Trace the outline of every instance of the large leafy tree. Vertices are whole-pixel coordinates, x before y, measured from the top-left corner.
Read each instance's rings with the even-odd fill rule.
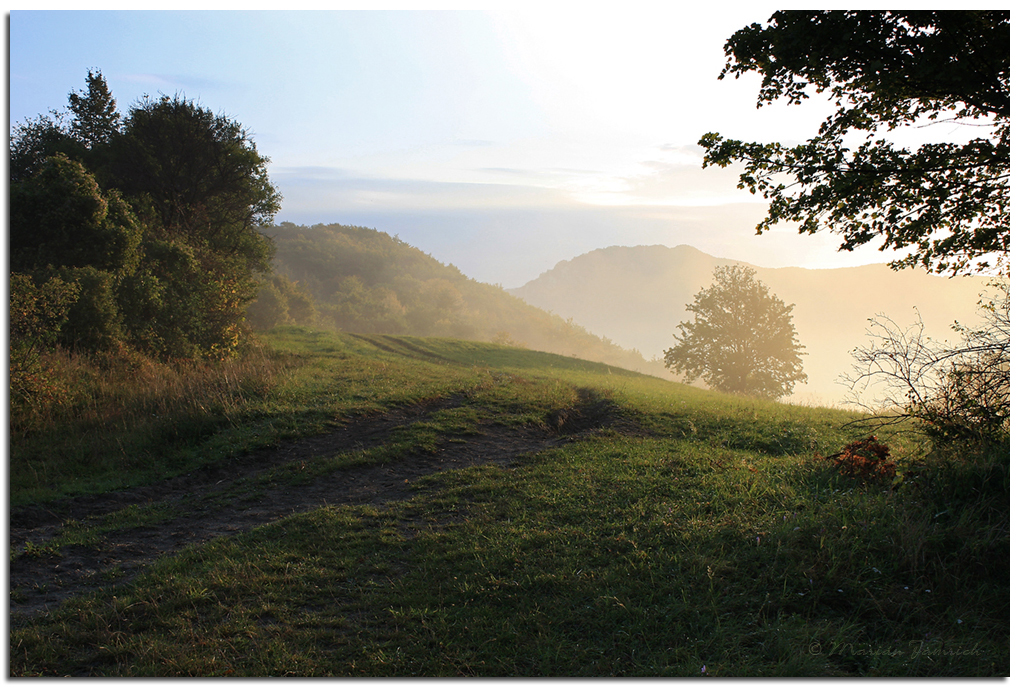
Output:
[[[975,273],[997,263],[1000,269],[1009,270],[1009,11],[920,11],[783,11],[773,14],[766,27],[755,23],[733,34],[724,47],[729,58],[720,76],[756,73],[762,75],[758,107],[784,99],[792,105],[803,102],[811,89],[832,99],[836,111],[821,124],[817,135],[800,145],[748,143],[709,133],[702,137],[705,165],[743,164],[739,186],[761,194],[770,201],[768,216],[757,226],[758,234],[784,220],[799,223],[800,233],[814,233],[824,226],[843,236],[841,250],[851,250],[877,239],[883,249],[906,249],[905,256],[891,263],[894,268],[919,265],[934,273]],[[936,121],[967,127],[976,134],[967,143],[930,142],[911,149],[885,139],[884,134],[899,127],[932,126]]]
[[[147,266],[147,291],[136,292],[132,301],[164,325],[157,336],[153,327],[147,327],[149,340],[177,356],[188,355],[189,344],[206,355],[221,356],[232,351],[240,340],[245,309],[257,296],[261,281],[270,270],[273,245],[258,229],[269,225],[280,205],[280,195],[268,179],[268,158],[261,156],[247,131],[234,121],[180,97],[144,100],[130,111],[120,135],[114,141],[108,175],[132,203],[149,229],[146,245],[148,255],[162,257]]]
[[[194,245],[203,245],[222,253],[242,257],[253,268],[265,268],[271,253],[268,243],[257,229],[270,224],[279,207],[280,196],[269,180],[266,166],[269,160],[260,154],[247,131],[236,122],[182,98],[165,97],[145,100],[131,110],[118,143],[113,172],[118,187],[141,207],[146,205],[161,229]]]
[[[791,315],[793,306],[785,304],[755,277],[755,270],[745,266],[716,267],[713,285],[700,291],[686,309],[694,314],[694,320],[678,324],[677,345],[665,351],[664,364],[689,382],[701,378],[712,388],[720,391],[775,399],[792,393],[794,385],[807,379],[802,369],[801,357],[803,348],[798,342]]]

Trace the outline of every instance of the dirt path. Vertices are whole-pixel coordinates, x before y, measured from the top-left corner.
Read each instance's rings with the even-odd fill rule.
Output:
[[[59,555],[21,556],[9,563],[12,616],[25,616],[47,611],[71,596],[130,582],[149,562],[189,545],[240,533],[289,515],[328,505],[379,504],[409,497],[412,483],[423,476],[446,470],[484,464],[508,465],[575,435],[582,435],[614,421],[609,406],[591,397],[583,397],[581,406],[549,417],[549,427],[509,427],[482,424],[480,433],[442,444],[435,453],[417,452],[386,464],[343,469],[300,486],[286,485],[265,487],[256,500],[231,487],[240,479],[250,478],[277,466],[383,445],[394,429],[428,419],[433,412],[461,405],[463,399],[456,397],[429,404],[413,406],[353,422],[341,430],[253,453],[221,466],[200,470],[151,486],[96,496],[80,497],[47,508],[33,507],[12,511],[10,526],[11,551],[21,551],[28,541],[40,547],[59,533],[64,522],[99,516],[135,504],[165,504],[181,514],[169,522],[108,533],[98,547],[64,546]],[[193,498],[221,494],[222,498]]]

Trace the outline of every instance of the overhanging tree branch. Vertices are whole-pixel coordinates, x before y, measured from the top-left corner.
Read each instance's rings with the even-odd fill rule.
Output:
[[[974,12],[794,12],[776,12],[765,29],[756,23],[734,34],[726,44],[728,62],[719,78],[753,71],[763,75],[757,107],[782,99],[794,105],[808,98],[808,86],[829,94],[838,110],[820,125],[818,135],[801,145],[746,143],[708,132],[698,143],[705,148],[704,166],[742,164],[739,186],[770,200],[768,216],[756,226],[759,234],[782,221],[798,222],[801,233],[814,233],[824,227],[844,236],[840,250],[851,250],[880,236],[884,238],[881,249],[909,249],[907,256],[892,263],[893,267],[921,265],[931,272],[969,273],[988,269],[993,262],[1007,270],[1009,250],[1009,12]],[[988,134],[963,144],[929,143],[911,151],[875,137],[880,127],[890,129],[919,122],[944,120],[948,112],[953,120],[993,126]],[[866,132],[866,141],[851,151],[843,141],[850,130]]]

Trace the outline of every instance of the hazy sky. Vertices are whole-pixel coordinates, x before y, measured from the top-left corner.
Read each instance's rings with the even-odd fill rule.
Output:
[[[563,260],[608,245],[690,244],[710,254],[766,266],[834,267],[886,261],[891,257],[873,250],[837,254],[835,236],[801,237],[788,228],[756,237],[753,227],[766,211],[749,193],[735,189],[736,171],[701,168],[700,136],[709,130],[745,140],[798,142],[812,135],[829,107],[823,99],[798,107],[773,106],[756,110],[757,79],[716,79],[725,62],[723,44],[733,32],[752,22],[765,23],[773,10],[726,4],[707,9],[603,10],[553,3],[535,12],[458,12],[12,11],[10,15],[10,123],[66,106],[68,92],[84,89],[87,70],[101,69],[123,113],[143,95],[181,94],[248,127],[261,153],[271,157],[270,176],[285,197],[278,222],[361,224],[394,234],[481,281],[517,287]]]

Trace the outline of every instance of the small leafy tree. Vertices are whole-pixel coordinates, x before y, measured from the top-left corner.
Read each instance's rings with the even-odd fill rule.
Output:
[[[256,330],[267,330],[281,324],[290,324],[307,325],[313,322],[317,314],[313,299],[300,285],[280,273],[272,275],[261,287],[257,298],[247,307],[246,320]]]
[[[73,92],[69,94],[69,107],[74,116],[70,129],[70,134],[87,149],[92,149],[97,146],[109,143],[119,131],[122,117],[116,108],[116,103],[101,72],[89,70],[86,80],[88,88],[83,92]]]
[[[36,172],[23,181],[11,186],[11,210],[10,262],[13,271],[32,274],[40,283],[55,279],[55,283],[74,284],[76,300],[68,304],[58,336],[48,340],[81,350],[111,349],[125,337],[116,293],[124,279],[135,272],[141,257],[140,248],[142,233],[128,205],[114,189],[104,194],[95,179],[82,164],[59,153],[46,159]]]
[[[785,304],[755,277],[755,270],[745,266],[726,266],[715,268],[713,285],[700,291],[685,309],[695,314],[695,321],[680,323],[681,336],[674,335],[677,345],[665,351],[665,365],[689,382],[701,377],[713,390],[776,399],[791,393],[795,384],[806,380],[801,361],[803,347],[798,342],[791,315],[793,306]]]
[[[132,272],[138,262],[142,231],[127,204],[116,191],[103,192],[93,175],[80,163],[59,152],[44,161],[35,173],[22,182],[11,185],[10,234],[11,267],[15,271],[28,271],[45,267],[92,267],[118,273]]]
[[[11,406],[16,411],[22,411],[33,403],[49,396],[52,389],[48,375],[41,362],[40,353],[54,346],[67,320],[70,307],[77,301],[80,288],[77,283],[64,281],[58,277],[52,277],[39,284],[29,275],[11,272],[9,279],[9,385]]]
[[[10,141],[10,154],[9,161],[10,181],[12,186],[28,179],[51,157],[58,154],[77,160],[82,156],[83,151],[81,145],[70,136],[65,123],[66,115],[60,112],[53,112],[49,115],[41,115],[12,126]]]
[[[12,184],[24,181],[40,168],[47,159],[60,153],[75,161],[85,163],[91,173],[96,174],[105,165],[103,159],[108,152],[109,145],[120,132],[123,120],[116,108],[116,103],[101,72],[89,70],[86,80],[87,90],[69,93],[67,111],[52,110],[48,115],[42,115],[13,126],[10,141],[10,171]]]

